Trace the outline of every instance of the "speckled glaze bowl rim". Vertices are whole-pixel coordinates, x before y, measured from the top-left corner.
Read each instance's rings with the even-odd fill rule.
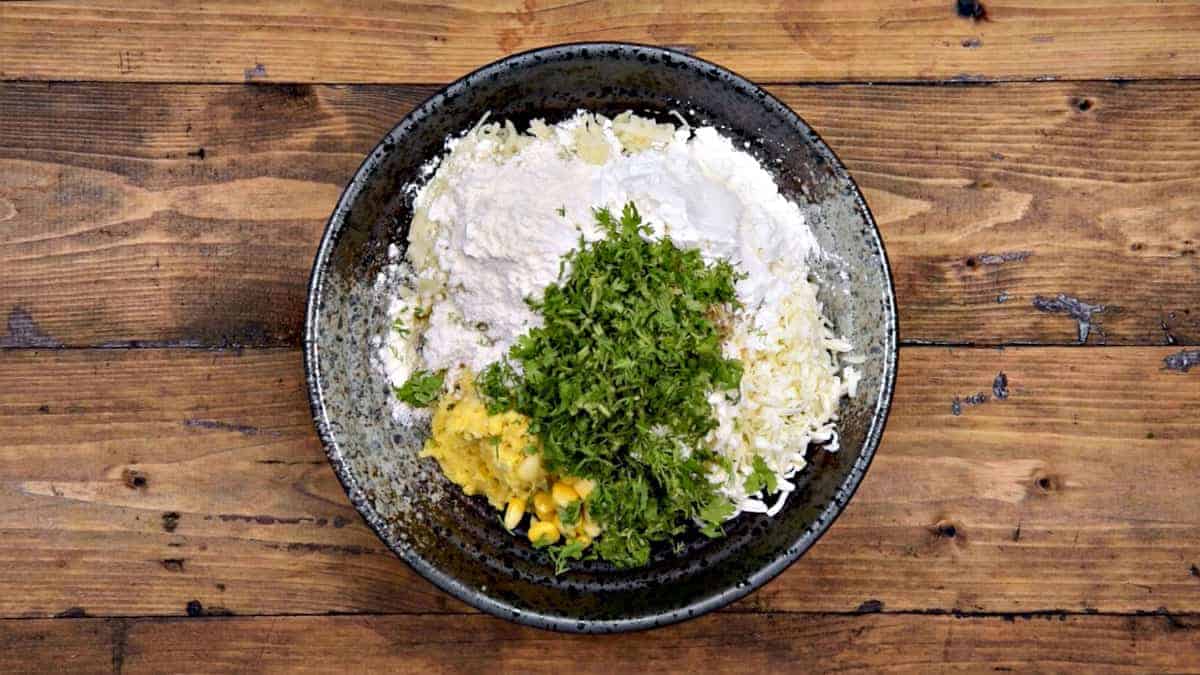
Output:
[[[314,423],[331,464],[348,497],[366,523],[394,553],[439,589],[489,614],[535,627],[574,633],[609,633],[631,631],[673,624],[726,606],[763,586],[807,552],[836,520],[859,486],[877,450],[889,414],[898,363],[898,324],[894,285],[890,264],[875,220],[859,188],[831,148],[789,107],[745,78],[721,66],[681,52],[660,47],[620,42],[583,42],[554,45],[514,54],[479,68],[444,87],[405,115],[368,154],[348,183],[328,221],[313,264],[308,291],[304,341],[304,368]],[[698,70],[710,69],[719,72],[724,82],[753,96],[787,120],[827,158],[837,179],[848,181],[854,192],[854,200],[871,231],[887,283],[883,291],[890,321],[884,328],[888,349],[880,358],[887,359],[881,379],[881,388],[860,456],[820,515],[788,549],[745,579],[745,583],[733,585],[670,612],[617,620],[584,620],[527,611],[491,597],[483,590],[470,587],[423,559],[418,553],[393,544],[386,534],[388,528],[370,504],[358,482],[342,458],[339,444],[331,429],[321,387],[317,336],[319,331],[318,312],[323,283],[339,233],[352,206],[375,170],[388,153],[384,146],[395,143],[415,121],[428,115],[435,102],[522,63],[591,51],[593,57],[603,57],[603,50],[627,50],[656,59],[666,58]]]

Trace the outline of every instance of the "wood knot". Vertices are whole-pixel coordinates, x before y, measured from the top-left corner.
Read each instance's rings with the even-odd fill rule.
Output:
[[[1049,494],[1058,491],[1061,487],[1061,481],[1059,477],[1051,474],[1040,474],[1035,476],[1034,481],[1034,485],[1040,494]]]
[[[122,479],[127,488],[138,490],[145,490],[148,485],[148,477],[137,469],[127,468],[122,473]]]
[[[960,523],[955,522],[947,519],[942,519],[933,525],[931,531],[937,538],[951,540],[955,540],[961,542],[965,540],[965,534]]]
[[[987,20],[987,13],[985,8],[982,3],[977,0],[956,0],[956,12],[959,17],[965,18],[969,18],[976,21],[983,21]]]
[[[1081,97],[1076,97],[1071,99],[1071,104],[1073,108],[1079,112],[1087,112],[1093,107],[1093,103],[1090,99]]]

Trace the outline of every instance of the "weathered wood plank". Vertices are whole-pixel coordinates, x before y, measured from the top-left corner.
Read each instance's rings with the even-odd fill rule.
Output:
[[[739,3],[717,0],[684,4],[649,4],[615,0],[591,2],[500,1],[427,3],[384,2],[344,4],[320,0],[263,2],[250,9],[234,0],[218,0],[191,7],[164,0],[128,0],[124,2],[6,2],[0,5],[0,79],[208,82],[250,82],[433,83],[447,81],[512,52],[563,42],[621,40],[674,46],[764,81],[1169,78],[1200,75],[1200,48],[1193,36],[1200,25],[1200,8],[1185,0],[1047,0],[1034,4],[1008,0],[977,2],[856,0],[832,3]]]
[[[188,614],[223,614],[467,611],[391,557],[350,508],[309,426],[299,354],[293,351],[108,350],[26,351],[0,352],[0,564],[6,587],[23,590],[0,595],[0,616]],[[980,349],[908,348],[903,350],[894,410],[877,459],[854,501],[824,539],[788,572],[735,607],[739,611],[953,611],[1020,612],[1061,609],[1079,612],[1200,611],[1200,540],[1194,476],[1200,467],[1200,433],[1191,415],[1200,405],[1199,372],[1164,369],[1171,348],[1062,348]],[[1000,371],[1006,374],[1008,398],[997,401],[991,392]],[[982,391],[988,402],[971,406],[960,401]]]
[[[120,658],[115,658],[120,652],[121,635],[125,628],[124,620],[6,620],[0,626],[0,646],[4,651],[5,671],[12,673],[44,673],[53,671],[79,673],[119,673]]]
[[[444,609],[450,600],[393,557],[361,521],[334,478],[311,426],[299,353],[271,351],[234,355],[185,350],[140,350],[136,352],[9,352],[0,358],[0,429],[0,512],[0,560],[7,586],[23,588],[0,613],[8,616],[88,613],[185,614],[191,600],[201,601],[205,612],[300,611],[350,611],[370,606],[393,611]]]
[[[430,89],[405,87],[223,86],[0,84],[0,319],[10,323],[4,346],[100,345],[133,341],[177,345],[296,345],[300,332],[307,275],[323,223],[342,186],[372,144]],[[947,87],[782,87],[774,90],[830,140],[860,182],[880,222],[895,271],[904,340],[958,343],[1068,343],[1079,340],[1079,324],[1069,313],[1097,305],[1088,341],[1111,344],[1200,343],[1200,143],[1200,83],[1072,84]],[[1077,302],[1054,304],[1059,293]]]
[[[746,673],[790,672],[799,667],[824,671],[863,670],[893,672],[999,671],[1176,672],[1193,670],[1200,656],[1197,616],[1076,616],[1007,620],[996,617],[931,617],[908,615],[724,615],[710,615],[681,625],[626,635],[580,636],[549,633],[482,616],[271,617],[203,619],[107,619],[7,621],[0,629],[0,643],[11,671],[43,671],[48,661],[69,664],[73,672],[386,672],[421,673],[482,672],[561,673],[565,667],[574,672],[624,672],[673,673],[689,671]]]

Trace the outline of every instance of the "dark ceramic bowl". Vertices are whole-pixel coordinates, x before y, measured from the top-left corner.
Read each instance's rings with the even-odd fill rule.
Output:
[[[320,245],[311,279],[306,323],[305,362],[315,423],[334,469],[358,511],[393,551],[439,588],[487,612],[535,626],[578,632],[608,632],[653,627],[699,615],[741,598],[779,573],[811,547],[851,498],[876,450],[890,404],[897,358],[896,312],[889,269],[878,231],[859,191],[831,150],[794,112],[750,82],[713,64],[665,49],[621,44],[577,44],[548,48],[509,57],[456,81],[408,114],[367,157],[337,204]],[[388,414],[389,385],[371,364],[371,337],[384,331],[386,302],[374,285],[390,242],[404,249],[412,202],[400,188],[417,178],[422,164],[443,152],[445,137],[467,131],[489,110],[493,119],[513,119],[519,126],[535,117],[558,122],[581,107],[611,115],[630,110],[667,120],[675,110],[695,125],[717,125],[771,168],[783,193],[805,208],[822,249],[833,256],[812,262],[828,317],[867,359],[857,395],[841,405],[841,452],[810,451],[810,465],[797,477],[798,489],[774,519],[746,513],[725,526],[728,536],[717,540],[691,539],[682,554],[659,550],[647,568],[619,572],[599,563],[586,563],[556,578],[546,556],[503,530],[494,511],[446,482],[433,460],[416,458],[427,430],[399,425]]]

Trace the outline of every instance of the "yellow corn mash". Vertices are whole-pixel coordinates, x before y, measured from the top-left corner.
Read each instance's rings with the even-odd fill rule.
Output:
[[[490,415],[476,390],[470,374],[466,372],[454,391],[442,397],[434,411],[431,434],[421,454],[433,457],[439,462],[445,475],[468,495],[484,494],[492,506],[504,512],[504,525],[512,531],[529,511],[531,516],[528,537],[532,543],[557,543],[560,537],[578,542],[585,547],[602,531],[587,512],[586,500],[594,488],[592,481],[567,477],[554,481],[547,474],[541,463],[540,454],[527,452],[526,448],[539,448],[537,437],[528,432],[528,418],[514,411]],[[564,524],[559,517],[559,508],[571,508],[577,502],[578,520]]]
[[[536,492],[547,489],[548,481],[538,453],[529,454],[525,448],[538,447],[537,437],[528,433],[528,418],[512,410],[489,416],[485,405],[478,395],[469,374],[464,374],[455,391],[443,396],[434,412],[431,434],[421,454],[436,458],[447,477],[460,486],[467,495],[483,494],[494,508],[503,509],[510,499],[528,499]]]

